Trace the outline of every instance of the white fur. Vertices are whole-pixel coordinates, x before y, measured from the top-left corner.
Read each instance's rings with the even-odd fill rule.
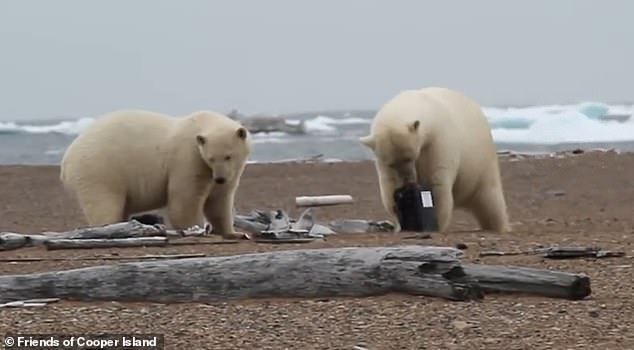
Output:
[[[128,220],[129,216],[137,213],[167,207],[168,218],[174,228],[181,229],[204,224],[203,215],[212,226],[214,232],[227,236],[234,235],[233,212],[234,196],[251,150],[250,134],[237,122],[221,114],[203,110],[180,118],[143,110],[121,110],[102,116],[74,140],[66,151],[62,161],[60,178],[66,188],[75,195],[90,225],[101,225]],[[213,181],[220,176],[226,178],[225,184],[218,184]],[[207,141],[201,146],[198,141],[198,136]]]
[[[360,142],[373,150],[380,185],[381,199],[386,210],[396,224],[395,232],[401,231],[395,211],[393,195],[394,191],[406,182],[424,182],[432,186],[440,232],[446,232],[450,224],[453,208],[459,207],[471,210],[483,229],[501,232],[510,231],[496,150],[488,122],[481,108],[476,102],[459,92],[439,87],[431,87],[422,89],[402,91],[381,107],[373,121],[370,134],[360,138]]]

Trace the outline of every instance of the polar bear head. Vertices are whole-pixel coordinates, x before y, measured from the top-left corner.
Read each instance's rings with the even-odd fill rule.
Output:
[[[196,136],[196,141],[199,153],[203,161],[211,170],[214,183],[220,185],[237,180],[245,166],[251,151],[250,138],[250,134],[245,127],[230,122],[228,125],[216,125],[212,127],[206,132],[199,132]]]
[[[421,123],[418,119],[400,124],[391,124],[375,128],[371,134],[359,138],[360,142],[372,151],[376,159],[377,164],[384,169],[402,184],[416,181],[416,162],[419,157],[424,142],[421,130]]]

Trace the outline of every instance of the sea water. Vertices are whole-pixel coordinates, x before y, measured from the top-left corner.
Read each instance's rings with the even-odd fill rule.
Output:
[[[634,151],[634,104],[609,105],[597,102],[587,102],[578,104],[518,107],[483,107],[490,124],[494,140],[499,150],[540,153],[571,149],[616,148],[622,151]],[[288,114],[283,116],[290,122],[304,121],[307,131],[306,135],[296,135],[281,133],[254,134],[254,149],[250,162],[268,162],[307,158],[319,156],[323,159],[351,161],[372,159],[372,153],[358,142],[358,138],[368,133],[375,111],[369,110],[351,111],[320,111]],[[96,119],[92,117],[50,121],[13,121],[3,115],[4,121],[0,121],[0,164],[51,165],[59,164],[65,150],[72,140]]]

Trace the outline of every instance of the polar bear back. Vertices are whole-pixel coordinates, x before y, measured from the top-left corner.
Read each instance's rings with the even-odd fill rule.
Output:
[[[179,120],[165,114],[140,110],[123,110],[107,114],[99,118],[76,138],[67,149],[61,163],[61,178],[63,183],[74,190],[89,191],[88,187],[95,188],[95,195],[105,190],[120,193],[127,193],[130,199],[141,198],[143,203],[129,203],[133,206],[154,206],[164,201],[164,190],[167,179],[170,145],[167,141],[179,126]]]
[[[462,137],[455,141],[460,141],[463,146],[463,151],[466,152],[473,149],[474,146],[481,150],[481,154],[490,155],[495,149],[488,121],[479,103],[467,96],[457,91],[445,88],[433,87],[418,90],[428,99],[432,99],[437,101],[437,110],[429,117],[445,118],[451,120],[451,123],[441,123],[442,127],[450,127],[453,133]]]
[[[387,102],[377,114],[371,126],[371,133],[379,138],[386,132],[407,135],[405,126],[417,120],[421,121],[421,128],[427,130],[426,134],[430,135],[438,141],[444,141],[451,142],[452,146],[456,151],[468,153],[476,147],[481,155],[490,155],[495,149],[488,122],[479,104],[462,93],[450,89],[438,87],[430,87],[421,89],[403,91]]]

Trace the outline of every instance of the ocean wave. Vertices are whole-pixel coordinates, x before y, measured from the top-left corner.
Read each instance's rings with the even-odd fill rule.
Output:
[[[63,121],[52,124],[35,125],[29,124],[21,124],[14,122],[0,122],[0,134],[15,134],[19,133],[40,134],[55,133],[71,135],[77,135],[96,120],[93,118],[79,118],[81,119]]]
[[[569,142],[614,142],[634,140],[634,121],[631,117],[634,112],[634,105],[610,105],[598,102],[585,102],[571,105],[551,105],[501,108],[497,107],[485,107],[484,111],[491,125],[493,135],[495,142],[546,144]],[[331,137],[341,133],[342,128],[353,130],[358,129],[358,134],[366,134],[373,114],[368,111],[347,112],[339,117],[317,114],[310,118],[302,118],[308,133],[319,137]],[[35,123],[0,122],[0,134],[45,134],[54,133],[70,135],[78,135],[96,119],[87,117],[74,120],[55,121],[49,124]],[[254,134],[254,143],[285,143],[298,136],[277,132]],[[289,123],[299,123],[299,120],[288,120]]]

